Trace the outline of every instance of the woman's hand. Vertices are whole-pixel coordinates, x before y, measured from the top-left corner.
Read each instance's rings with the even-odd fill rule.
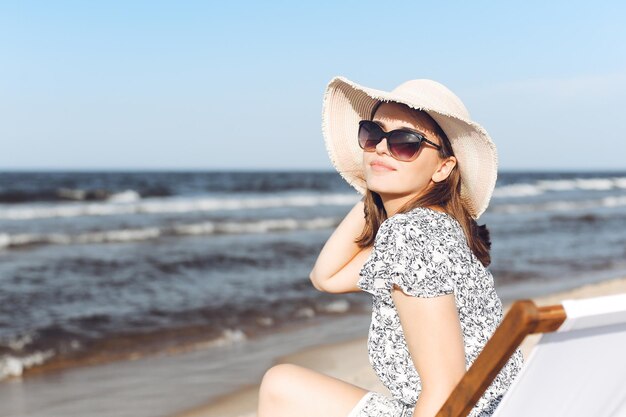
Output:
[[[364,209],[364,203],[359,200],[338,226],[323,247],[309,276],[315,288],[323,292],[337,293],[356,292],[361,290],[356,286],[359,277],[359,273],[365,262],[371,253],[372,247],[360,248],[354,241],[362,232],[365,226]]]

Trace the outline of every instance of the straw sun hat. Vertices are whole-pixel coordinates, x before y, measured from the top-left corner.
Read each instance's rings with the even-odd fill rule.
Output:
[[[330,81],[324,94],[322,116],[322,128],[326,147],[333,165],[344,179],[361,194],[365,194],[366,184],[362,164],[363,150],[359,147],[357,137],[359,120],[370,119],[372,109],[380,101],[401,103],[413,108],[425,111],[438,123],[450,141],[462,177],[461,192],[462,202],[473,218],[477,219],[487,208],[495,186],[497,175],[497,153],[495,145],[484,128],[470,119],[469,113],[459,98],[442,84],[428,79],[418,79],[406,81],[389,92],[361,86],[341,76],[337,76]]]

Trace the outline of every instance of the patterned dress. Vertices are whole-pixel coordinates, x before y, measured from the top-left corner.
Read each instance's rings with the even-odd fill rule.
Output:
[[[357,286],[363,290],[373,295],[373,309],[368,338],[368,350],[370,363],[383,384],[389,389],[392,397],[371,391],[366,394],[350,413],[350,417],[411,417],[421,390],[421,381],[410,355],[399,318],[391,294],[394,283],[406,294],[417,297],[433,297],[454,293],[464,339],[466,370],[470,367],[503,318],[503,309],[501,301],[495,290],[493,278],[469,248],[463,229],[456,219],[449,214],[422,207],[418,207],[406,213],[397,213],[383,222],[378,230],[372,252],[362,268]],[[501,399],[521,368],[524,359],[519,347],[505,365],[469,414],[470,417],[487,417],[492,415]]]

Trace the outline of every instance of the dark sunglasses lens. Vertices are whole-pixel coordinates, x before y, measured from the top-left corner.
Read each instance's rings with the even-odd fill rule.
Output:
[[[419,137],[413,134],[404,132],[397,132],[392,134],[388,140],[389,149],[392,155],[398,160],[407,161],[411,160],[417,153],[421,145],[421,141]]]
[[[379,127],[375,123],[371,122],[364,122],[360,124],[358,135],[359,144],[361,148],[367,151],[374,150],[381,139],[381,134]]]

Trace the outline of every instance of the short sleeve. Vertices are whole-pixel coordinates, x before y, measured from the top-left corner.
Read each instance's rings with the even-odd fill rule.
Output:
[[[451,246],[447,244],[444,235],[438,235],[437,229],[431,230],[428,226],[427,220],[402,214],[398,214],[384,221],[378,231],[372,256],[368,266],[361,271],[362,277],[359,283],[361,288],[374,294],[390,294],[395,283],[405,294],[417,297],[435,297],[449,294],[454,292],[454,269],[451,264],[450,250]]]

